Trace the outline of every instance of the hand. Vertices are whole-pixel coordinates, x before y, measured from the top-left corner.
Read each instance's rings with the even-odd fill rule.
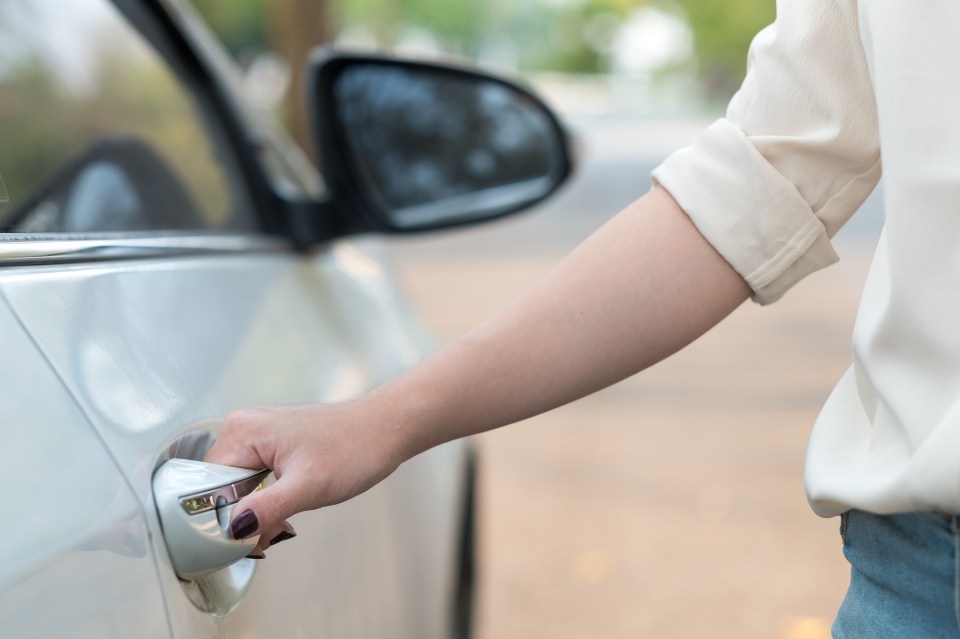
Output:
[[[406,457],[401,451],[399,430],[382,420],[369,396],[341,404],[256,408],[231,413],[224,422],[219,437],[204,459],[208,462],[252,469],[271,468],[276,476],[275,483],[242,499],[235,507],[231,528],[235,538],[246,538],[259,533],[261,538],[251,556],[261,558],[266,547],[296,535],[286,519],[299,512],[339,503],[365,491],[392,473]]]
[[[506,311],[451,343],[378,390],[348,403],[248,410],[230,415],[206,460],[233,466],[274,469],[278,483],[239,501],[231,526],[237,538],[262,533],[257,552],[292,531],[284,520],[297,512],[341,502],[373,486],[409,457],[444,442],[496,428],[560,406],[638,372],[687,345],[742,303],[752,291],[742,278],[710,244],[667,192],[657,187],[602,227]]]

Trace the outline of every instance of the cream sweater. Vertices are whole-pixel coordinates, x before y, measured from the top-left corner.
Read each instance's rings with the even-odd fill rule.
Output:
[[[936,510],[960,513],[960,58],[960,2],[940,0],[909,4],[900,0],[784,0],[777,3],[778,20],[758,35],[750,49],[747,77],[728,107],[727,115],[707,129],[691,147],[675,152],[654,173],[654,179],[671,193],[710,242],[748,282],[758,303],[773,302],[800,278],[837,260],[829,239],[852,214],[876,185],[884,164],[886,223],[862,298],[853,338],[853,364],[830,396],[814,428],[807,455],[806,490],[814,511],[828,517],[854,507],[877,513]]]

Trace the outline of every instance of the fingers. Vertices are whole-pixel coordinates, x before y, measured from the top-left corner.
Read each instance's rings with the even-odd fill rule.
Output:
[[[263,558],[264,551],[271,546],[296,536],[296,532],[286,519],[296,512],[290,505],[298,502],[297,497],[289,497],[284,493],[296,490],[295,482],[281,480],[265,489],[254,493],[236,504],[230,526],[231,534],[234,539],[245,539],[259,534],[257,545],[249,555],[254,558]]]
[[[278,481],[272,485],[247,497],[236,504],[230,526],[231,534],[235,539],[245,539],[259,534],[258,544],[248,557],[260,559],[264,557],[264,551],[271,546],[296,536],[296,532],[285,518],[293,514],[290,504],[297,503],[301,500],[286,493],[296,492],[295,482],[288,477],[284,482],[279,479],[279,469],[273,468],[277,471]],[[224,465],[257,469],[274,466],[277,461],[274,441],[264,435],[264,422],[270,420],[269,409],[250,409],[231,413],[224,421],[218,438],[205,457],[205,461]]]
[[[251,553],[251,555],[263,555],[266,550],[284,541],[294,538],[297,534],[292,525],[288,521],[283,521],[270,529],[266,529],[261,533],[256,547]]]
[[[226,417],[221,428],[219,436],[204,458],[207,462],[242,468],[260,469],[266,467],[271,467],[264,458],[270,455],[261,455],[261,450],[265,448],[258,425],[262,419],[256,410],[235,411]]]
[[[269,546],[270,542],[283,532],[294,532],[286,520],[292,515],[305,509],[303,503],[307,495],[308,488],[305,483],[289,475],[285,475],[268,487],[250,494],[238,502],[234,507],[230,528],[233,539],[245,539],[258,534],[262,537],[258,543],[258,548],[263,549]]]
[[[296,512],[290,505],[298,502],[297,498],[288,496],[284,493],[296,490],[295,483],[287,478],[286,482],[281,479],[274,484],[245,498],[236,504],[233,511],[234,515],[230,524],[230,531],[234,539],[244,539],[259,535],[256,546],[249,556],[255,558],[263,558],[264,552],[271,546],[296,536],[296,532],[286,519]]]
[[[382,411],[366,402],[346,402],[341,404],[256,408],[231,413],[225,420],[217,440],[205,458],[208,462],[253,469],[268,468],[273,470],[277,480],[274,484],[248,495],[234,505],[230,530],[235,539],[244,539],[260,535],[254,554],[259,555],[271,545],[290,538],[293,531],[285,521],[298,512],[336,504],[365,491],[391,473],[400,462],[398,439],[394,430],[383,428]]]

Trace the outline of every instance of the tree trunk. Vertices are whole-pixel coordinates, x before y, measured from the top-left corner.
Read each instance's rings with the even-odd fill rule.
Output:
[[[270,5],[270,12],[273,17],[270,36],[272,48],[281,54],[289,63],[291,72],[291,84],[285,110],[288,128],[294,138],[313,160],[317,161],[308,113],[304,82],[307,70],[309,51],[316,46],[329,42],[335,33],[331,22],[328,0],[274,0]]]

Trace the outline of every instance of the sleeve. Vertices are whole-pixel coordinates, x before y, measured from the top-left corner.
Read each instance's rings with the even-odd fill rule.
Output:
[[[726,117],[712,124],[691,146],[675,152],[653,172],[653,181],[667,190],[691,218],[702,234],[749,284],[758,303],[772,303],[801,278],[838,260],[829,240],[871,192],[880,178],[880,156],[876,105],[860,34],[855,0],[777,0],[777,20],[757,35],[749,49],[747,78],[728,106]]]

